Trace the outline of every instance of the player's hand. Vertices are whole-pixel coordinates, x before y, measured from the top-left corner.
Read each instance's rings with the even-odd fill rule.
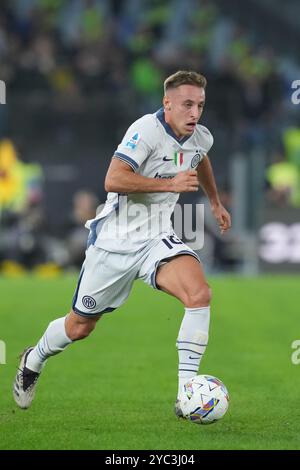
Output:
[[[198,191],[199,187],[199,182],[198,178],[197,171],[193,170],[188,170],[184,172],[180,172],[171,180],[172,182],[172,192],[180,193],[185,192],[189,192]]]
[[[215,205],[211,205],[211,209],[213,214],[217,221],[218,222],[221,234],[222,234],[229,230],[231,226],[231,217],[227,210],[226,210],[222,204],[219,204]]]

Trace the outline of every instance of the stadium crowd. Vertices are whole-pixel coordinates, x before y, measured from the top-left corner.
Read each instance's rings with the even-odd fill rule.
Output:
[[[134,116],[155,111],[160,105],[162,92],[161,85],[166,76],[178,69],[193,69],[203,72],[208,78],[208,101],[205,118],[222,145],[216,149],[221,185],[226,198],[230,201],[228,161],[233,152],[241,152],[245,155],[256,148],[264,148],[266,172],[265,178],[266,196],[270,204],[283,204],[300,205],[300,128],[295,109],[290,100],[291,84],[299,70],[299,64],[292,60],[288,63],[276,53],[271,44],[254,35],[220,10],[217,2],[202,0],[65,0],[2,0],[0,15],[0,79],[6,82],[8,97],[25,96],[35,102],[42,98],[56,104],[56,112],[74,111],[87,112],[92,102],[101,103],[102,98],[120,105]],[[33,200],[30,191],[27,203],[21,208],[0,201],[1,224],[7,230],[12,226],[17,234],[35,208],[34,230],[47,236],[47,229],[43,215],[42,194],[43,168],[39,169]],[[13,142],[18,136],[9,134],[9,111],[0,106],[0,137],[3,145],[7,145],[7,136]],[[17,253],[12,243],[10,249],[0,253],[0,259],[10,258],[12,252]],[[81,261],[61,256],[63,263],[79,265]],[[30,267],[36,260],[31,255],[27,261],[22,258],[17,260]],[[7,173],[3,169],[0,173],[0,183],[3,189]],[[71,222],[62,233],[62,237],[70,237]],[[36,255],[40,261],[45,260],[46,254],[37,249]],[[92,207],[99,195],[90,195]]]

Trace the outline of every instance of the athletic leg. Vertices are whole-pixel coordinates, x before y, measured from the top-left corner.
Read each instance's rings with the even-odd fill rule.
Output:
[[[92,332],[95,327],[97,322],[101,316],[100,314],[92,318],[80,316],[71,310],[67,316],[55,320],[50,323],[44,334],[29,354],[25,365],[31,370],[40,373],[45,362],[48,358],[61,352],[70,344],[75,341],[85,338]]]
[[[178,374],[178,396],[183,385],[189,378],[197,375],[200,363],[205,351],[207,345],[209,328],[211,291],[206,280],[201,265],[197,259],[189,255],[180,255],[172,259],[158,269],[156,276],[156,284],[160,289],[177,298],[182,302],[185,308],[185,313],[179,331],[177,341],[177,346],[179,359]]]
[[[95,327],[96,323],[103,313],[112,311],[122,305],[128,297],[137,272],[137,258],[107,252],[91,245],[86,253],[86,259],[83,266],[73,300],[73,308],[67,316],[52,321],[35,347],[26,348],[21,357],[13,388],[13,395],[16,402],[21,408],[28,408],[34,397],[37,380],[47,359],[65,350],[67,346],[73,342],[87,337]]]
[[[75,341],[87,337],[95,327],[96,323],[101,315],[91,318],[79,316],[72,309],[69,314],[65,317],[60,318],[53,321],[49,324],[45,332],[35,347],[26,348],[21,357],[20,364],[16,376],[13,388],[13,395],[16,402],[21,408],[28,408],[34,398],[37,381],[41,371],[45,363],[48,358],[61,352],[70,344]]]

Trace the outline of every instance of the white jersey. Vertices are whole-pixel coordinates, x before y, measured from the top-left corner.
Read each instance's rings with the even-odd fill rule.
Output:
[[[198,124],[192,134],[179,140],[169,125],[165,122],[163,108],[153,114],[148,114],[135,121],[128,129],[122,141],[115,152],[114,157],[128,164],[137,173],[150,178],[173,178],[180,172],[196,168],[213,144],[213,136],[207,128]],[[155,238],[174,233],[170,219],[180,194],[169,192],[145,193],[130,193],[125,195],[109,192],[103,209],[94,219],[87,222],[86,227],[90,229],[90,242],[102,249],[113,252],[125,253],[136,252]]]

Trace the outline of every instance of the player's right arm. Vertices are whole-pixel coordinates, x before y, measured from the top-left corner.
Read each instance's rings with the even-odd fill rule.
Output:
[[[151,157],[160,141],[157,124],[153,115],[145,115],[137,120],[130,126],[116,150],[108,170],[105,181],[105,188],[107,192],[128,193],[139,193],[172,192],[179,193],[184,192],[197,191],[199,186],[199,182],[196,171],[181,172],[173,178],[153,178],[139,174],[140,167],[146,159]]]
[[[193,192],[198,190],[199,186],[199,182],[196,170],[182,172],[178,173],[173,179],[153,178],[146,177],[134,172],[131,166],[117,158],[112,158],[105,180],[105,189],[107,192],[128,193],[140,193],[163,192],[173,192],[177,193],[186,192]]]

